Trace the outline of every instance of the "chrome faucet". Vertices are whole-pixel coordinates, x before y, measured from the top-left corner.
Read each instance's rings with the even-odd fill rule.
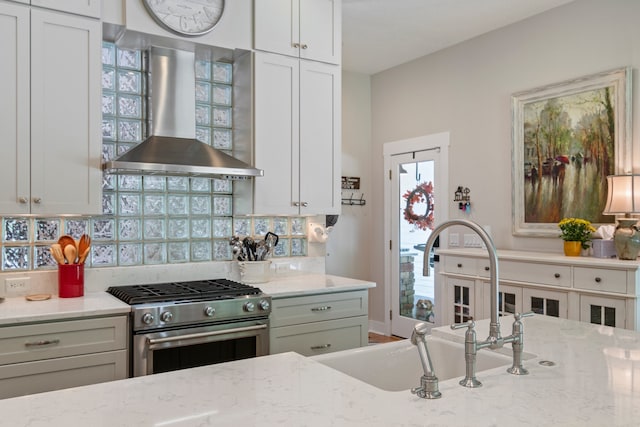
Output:
[[[476,338],[475,323],[471,320],[465,323],[451,325],[451,329],[468,328],[465,334],[465,351],[466,373],[465,378],[458,383],[463,386],[471,388],[479,387],[483,384],[475,378],[476,363],[476,355],[478,350],[485,348],[495,349],[503,347],[507,343],[511,343],[513,352],[513,365],[506,371],[515,375],[525,375],[529,373],[522,365],[524,330],[521,320],[524,317],[533,316],[532,312],[520,314],[516,313],[511,335],[503,338],[500,331],[498,306],[499,302],[498,258],[495,246],[491,238],[482,227],[472,221],[461,219],[453,219],[445,222],[437,226],[430,235],[425,246],[423,270],[423,276],[429,276],[429,268],[428,255],[437,236],[446,228],[456,225],[464,226],[474,231],[479,235],[488,251],[490,264],[490,272],[491,312],[489,338],[479,343]]]
[[[420,386],[412,389],[411,392],[422,398],[431,399],[436,399],[441,397],[438,387],[438,379],[435,374],[432,362],[430,357],[426,340],[426,335],[428,332],[428,326],[424,323],[418,323],[415,326],[411,336],[411,343],[417,346],[424,373],[420,380]]]
[[[474,222],[462,219],[453,219],[440,224],[433,231],[430,235],[427,241],[424,254],[423,275],[430,276],[428,257],[434,242],[438,235],[445,229],[451,226],[465,226],[476,232],[483,242],[488,251],[490,266],[490,282],[491,304],[491,315],[489,336],[486,341],[489,342],[488,347],[492,349],[499,348],[503,345],[500,329],[498,310],[499,300],[498,269],[498,259],[494,243],[491,238],[481,226]]]

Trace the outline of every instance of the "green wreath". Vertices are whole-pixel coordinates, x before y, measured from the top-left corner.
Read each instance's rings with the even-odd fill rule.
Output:
[[[433,182],[425,183],[418,184],[416,188],[410,191],[408,191],[402,196],[406,201],[406,205],[404,211],[404,220],[422,230],[434,230],[434,207],[433,186]],[[424,215],[419,215],[414,212],[413,207],[415,203],[426,203],[427,206]]]

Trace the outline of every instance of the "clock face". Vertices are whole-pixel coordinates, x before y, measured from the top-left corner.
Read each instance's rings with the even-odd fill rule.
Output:
[[[212,30],[222,16],[224,7],[224,0],[142,0],[145,6],[152,17],[162,26],[171,31],[181,35],[196,36],[205,34]]]

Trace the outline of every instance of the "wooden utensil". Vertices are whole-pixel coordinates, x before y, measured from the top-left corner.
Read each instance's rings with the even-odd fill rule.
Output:
[[[84,264],[85,260],[88,255],[90,251],[90,247],[86,247],[85,251],[80,255],[78,260],[78,264]]]
[[[59,264],[64,264],[65,262],[64,255],[60,244],[56,243],[51,245],[50,250],[51,253],[55,261]]]
[[[61,247],[63,252],[63,254],[66,247],[66,246],[70,245],[77,249],[76,246],[75,241],[71,236],[67,235],[62,235],[58,240],[58,245],[59,243]]]
[[[79,240],[77,250],[78,248],[78,255],[80,256],[85,253],[85,251],[89,248],[91,243],[91,239],[88,235],[84,234],[83,234]]]
[[[64,256],[67,261],[68,264],[75,264],[76,259],[77,255],[77,250],[75,246],[75,244],[69,244],[67,245],[66,245],[63,251],[64,252]]]

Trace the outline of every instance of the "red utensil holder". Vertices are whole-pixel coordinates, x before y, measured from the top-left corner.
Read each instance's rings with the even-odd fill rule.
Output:
[[[84,264],[60,264],[58,267],[58,289],[60,298],[65,298],[80,297],[84,295]]]

